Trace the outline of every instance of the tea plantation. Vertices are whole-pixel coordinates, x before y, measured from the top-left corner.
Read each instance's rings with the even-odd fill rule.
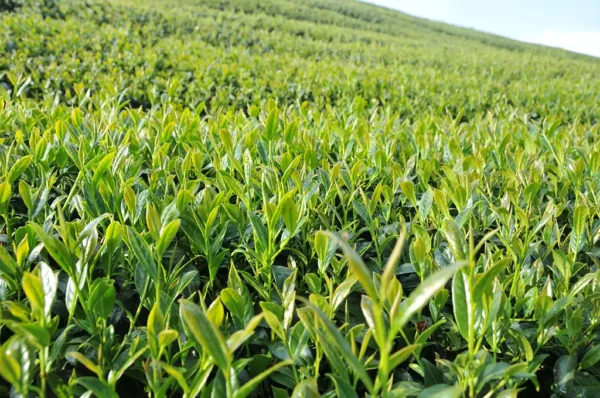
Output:
[[[0,396],[23,397],[431,397],[600,396],[600,59],[528,44],[417,18],[351,0],[0,0]]]

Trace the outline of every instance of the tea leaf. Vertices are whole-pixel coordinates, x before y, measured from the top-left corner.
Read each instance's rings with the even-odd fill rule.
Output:
[[[212,358],[217,366],[222,370],[229,369],[231,362],[231,355],[228,350],[224,339],[219,331],[214,327],[196,304],[188,301],[182,301],[180,305],[180,312],[183,320],[195,339]]]

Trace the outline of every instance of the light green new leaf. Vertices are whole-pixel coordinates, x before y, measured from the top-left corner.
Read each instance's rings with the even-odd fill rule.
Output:
[[[569,248],[574,253],[578,253],[582,250],[585,243],[585,232],[586,222],[588,215],[588,209],[583,206],[579,206],[574,210],[573,221],[573,227],[571,232]]]
[[[160,347],[167,347],[178,339],[179,335],[177,331],[172,329],[168,329],[160,332],[158,336],[158,342]]]
[[[227,371],[230,367],[232,360],[231,354],[227,348],[225,340],[219,331],[212,325],[199,306],[189,301],[183,300],[180,304],[180,314],[188,329],[192,334],[194,338],[210,356],[218,367],[223,371]]]
[[[389,368],[391,371],[408,359],[421,345],[419,344],[411,344],[399,350],[390,356],[389,361]]]
[[[220,297],[223,304],[225,305],[232,315],[232,316],[244,323],[248,315],[252,315],[246,313],[247,306],[245,301],[243,297],[235,290],[231,288],[226,288],[221,291]]]
[[[122,240],[122,224],[114,220],[108,227],[106,231],[105,238],[106,245],[109,253],[112,254],[118,249],[121,244]]]
[[[437,384],[423,390],[419,393],[418,398],[459,398],[463,396],[462,391],[459,387],[455,386],[450,386],[443,384]]]
[[[141,264],[154,282],[158,280],[158,270],[153,258],[150,253],[150,250],[147,244],[142,240],[138,234],[133,228],[128,226],[127,229],[127,242],[129,247],[137,259]]]
[[[295,230],[299,217],[298,209],[296,205],[290,197],[286,196],[281,204],[280,203],[281,209],[281,214],[283,218],[286,227],[292,234]]]
[[[13,288],[16,288],[17,281],[15,280],[19,267],[18,263],[17,263],[12,256],[4,246],[0,245],[0,274],[10,283]]]
[[[160,232],[160,236],[156,244],[156,248],[155,248],[157,256],[161,258],[167,248],[176,235],[178,231],[180,224],[180,220],[178,219],[170,222],[170,223],[163,227],[162,231]]]
[[[319,231],[317,234],[325,234],[332,239],[335,240],[342,249],[348,260],[351,268],[360,282],[368,296],[375,301],[378,300],[378,295],[373,282],[372,273],[366,266],[361,258],[342,238],[335,234],[330,232]]]
[[[160,362],[160,365],[165,372],[175,379],[184,392],[184,394],[188,394],[190,388],[184,376],[183,375],[186,369],[180,369],[173,367],[169,365],[164,362]]]
[[[44,300],[44,292],[43,288],[42,283],[39,278],[35,275],[26,271],[23,275],[22,287],[29,301],[29,303],[34,313],[38,314],[39,317],[43,317],[45,305]]]
[[[504,258],[496,263],[485,272],[477,281],[473,290],[474,296],[473,298],[475,302],[479,302],[484,294],[487,293],[491,294],[493,290],[493,282],[495,279],[510,262],[510,258]]]
[[[147,338],[152,354],[155,358],[158,354],[159,345],[158,342],[158,336],[164,328],[164,318],[162,312],[161,312],[159,303],[155,303],[148,317],[146,331],[147,329]]]
[[[274,108],[269,114],[266,121],[265,126],[265,136],[268,141],[273,140],[276,136],[278,126],[279,122],[279,116],[277,108]]]
[[[88,301],[87,301],[90,312],[91,311],[98,316],[104,319],[108,318],[112,311],[116,300],[116,294],[113,281],[106,278],[94,280],[91,288],[91,292]]]
[[[396,317],[392,319],[393,325],[392,331],[394,335],[407,323],[414,314],[427,304],[433,295],[448,282],[456,272],[466,264],[464,263],[455,263],[457,264],[445,267],[433,274],[423,281],[400,306]]]
[[[18,185],[18,189],[22,199],[24,203],[28,210],[33,210],[34,202],[33,204],[33,199],[31,191],[31,186],[25,182],[26,181],[20,180]]]
[[[417,203],[415,192],[414,184],[413,182],[409,180],[404,180],[406,181],[402,181],[401,186],[402,191],[411,203],[411,204],[416,205]]]
[[[419,215],[421,222],[425,222],[432,206],[433,200],[433,194],[430,188],[424,192],[418,204]]]
[[[112,166],[116,154],[115,150],[105,155],[101,161],[98,164],[93,175],[92,180],[94,184],[98,184],[99,182],[109,170]]]
[[[374,387],[370,378],[363,365],[353,352],[348,342],[344,338],[340,332],[329,318],[315,305],[303,299],[310,309],[316,314],[328,333],[329,339],[335,346],[341,354],[343,358],[354,372],[356,373],[366,387],[368,391],[372,391]]]
[[[264,315],[261,313],[251,318],[243,330],[240,330],[232,334],[227,340],[227,346],[231,352],[234,352],[252,336],[255,334],[255,330],[263,319]]]
[[[71,358],[76,360],[84,366],[89,370],[99,376],[102,375],[102,369],[98,365],[91,361],[91,360],[81,353],[76,351],[70,351],[65,354],[65,358]]]
[[[157,241],[162,227],[159,214],[155,207],[149,202],[146,207],[146,223],[148,230]]]
[[[100,216],[89,222],[79,234],[76,245],[78,245],[85,239],[91,235],[96,229],[99,224],[104,220],[113,216],[109,213],[105,213]],[[107,234],[108,236],[108,231]]]
[[[34,223],[28,223],[33,229],[38,237],[42,242],[46,250],[50,255],[69,276],[74,276],[76,272],[74,259],[66,245],[56,238],[47,233],[38,225]]]
[[[30,165],[32,163],[33,157],[32,155],[27,155],[17,160],[11,168],[9,172],[7,177],[9,184],[12,184],[18,180],[21,175]]]
[[[295,387],[293,392],[291,398],[319,398],[320,396],[318,389],[317,382],[313,379],[305,379]]]
[[[468,259],[468,248],[466,240],[464,235],[462,231],[458,225],[455,220],[449,219],[445,219],[442,226],[442,230],[448,242],[451,251],[457,261],[464,260]]]
[[[266,227],[262,220],[258,216],[252,212],[249,213],[249,218],[252,225],[252,228],[257,238],[255,241],[256,245],[260,244],[261,249],[265,251],[268,246],[268,232]]]
[[[11,187],[11,186],[8,181],[4,181],[4,182],[0,184],[0,208],[5,209],[11,197],[12,192]]]
[[[2,346],[0,346],[0,374],[9,384],[14,385],[19,385],[21,381],[21,377],[22,373],[19,364],[12,356],[8,355]]]
[[[454,315],[460,333],[463,338],[468,341],[469,339],[469,326],[471,321],[470,317],[471,311],[471,300],[470,285],[468,275],[462,271],[456,273],[454,276],[452,286],[452,299]]]
[[[217,297],[211,304],[207,310],[206,315],[210,322],[217,328],[221,326],[225,316],[223,305],[220,297]]]
[[[402,229],[391,254],[389,258],[386,263],[381,279],[381,290],[383,294],[382,297],[388,297],[388,287],[392,281],[395,277],[397,266],[400,259],[406,238],[407,232],[406,225],[402,225]]]

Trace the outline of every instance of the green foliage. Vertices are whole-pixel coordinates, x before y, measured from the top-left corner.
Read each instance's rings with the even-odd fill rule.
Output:
[[[22,1],[16,0],[0,0],[0,12],[13,12],[20,8],[23,4],[22,5]]]
[[[511,396],[539,391],[543,396],[594,396],[600,394],[600,247],[600,64],[599,60],[419,19],[353,1],[324,0],[91,1],[3,2],[0,17],[0,251],[0,395],[29,396],[300,397]]]

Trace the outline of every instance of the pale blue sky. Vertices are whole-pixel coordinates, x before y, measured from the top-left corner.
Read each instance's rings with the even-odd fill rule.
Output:
[[[413,15],[497,34],[519,40],[559,47],[578,52],[586,53],[600,57],[600,0],[442,0],[363,0],[368,2],[399,10]]]

